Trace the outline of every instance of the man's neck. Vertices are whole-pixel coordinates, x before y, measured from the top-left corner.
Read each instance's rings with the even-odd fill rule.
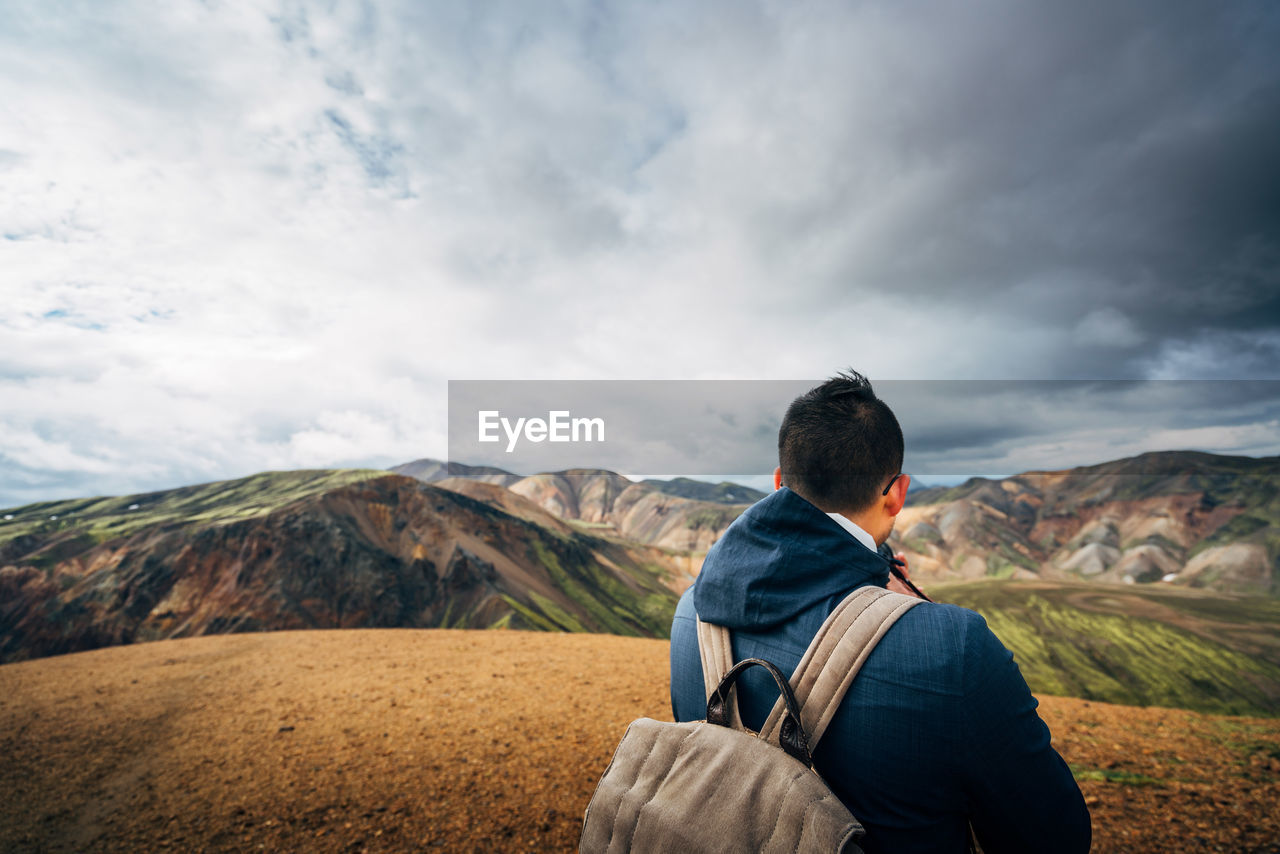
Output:
[[[877,551],[877,544],[874,537],[863,527],[846,516],[837,513],[826,514],[862,544],[872,551]]]

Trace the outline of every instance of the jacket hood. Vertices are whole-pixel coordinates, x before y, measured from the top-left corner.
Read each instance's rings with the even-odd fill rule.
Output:
[[[868,585],[885,587],[889,576],[889,561],[861,543],[820,509],[784,486],[748,508],[710,549],[694,586],[694,608],[701,619],[733,629],[767,630],[832,597],[843,599],[851,590]]]

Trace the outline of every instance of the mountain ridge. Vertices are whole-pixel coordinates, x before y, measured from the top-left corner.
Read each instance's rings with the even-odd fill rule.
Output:
[[[676,597],[696,577],[703,556],[747,505],[687,499],[603,470],[575,469],[507,480],[509,472],[440,467],[421,469],[433,482],[377,470],[321,470],[273,473],[130,496],[42,502],[0,512],[0,661],[162,638],[287,628],[378,626],[510,628],[665,636]],[[1031,472],[1000,480],[975,479],[918,501],[913,493],[889,542],[907,555],[913,576],[926,590],[954,581],[1013,578],[1056,584],[1086,583],[1115,591],[1130,583],[1275,596],[1280,535],[1277,460],[1166,453],[1053,472]],[[1049,625],[1112,625],[1099,617],[1063,617],[1077,600],[1042,600],[1057,608]],[[1088,647],[1091,628],[1082,635],[1056,636],[1052,643]],[[1185,641],[1209,659],[1225,655],[1193,638]],[[1045,643],[1024,638],[1032,652]]]
[[[936,487],[913,494],[899,517],[890,543],[907,554],[909,565],[925,579],[971,579],[985,576],[1144,583],[1166,583],[1269,595],[1280,593],[1280,457],[1219,456],[1200,452],[1156,452],[1075,469],[1027,472],[999,480],[973,478],[955,487]]]
[[[458,486],[469,480],[496,483],[525,498],[553,514],[591,529],[596,533],[690,554],[703,554],[742,510],[764,494],[731,482],[713,484],[687,479],[633,481],[620,474],[603,469],[577,468],[520,476],[498,469],[423,459],[394,468],[398,471],[417,471],[417,477],[428,482]]]
[[[509,486],[531,476],[544,475],[584,476],[601,475],[623,476],[607,469],[577,468],[548,472],[540,472],[535,475],[522,475],[492,466],[474,466],[455,461],[446,462],[432,458],[423,458],[391,467],[389,471],[408,475],[430,483],[449,478],[466,478]],[[667,480],[649,478],[639,481],[626,480],[678,497],[728,504],[751,503],[765,496],[764,492],[730,481],[716,483],[680,476]]]
[[[409,626],[414,627],[509,627],[665,636],[670,623],[681,566],[661,549],[592,536],[528,504],[514,515],[493,502],[385,472],[362,474],[307,473],[308,488],[276,490],[294,500],[173,522],[169,505],[150,511],[160,521],[110,536],[120,509],[141,501],[96,499],[51,523],[59,527],[17,530],[0,529],[0,661],[152,639],[284,628]],[[271,477],[262,476],[172,491],[178,503],[213,494],[239,495],[248,483],[260,486]],[[166,493],[150,493],[158,505]]]

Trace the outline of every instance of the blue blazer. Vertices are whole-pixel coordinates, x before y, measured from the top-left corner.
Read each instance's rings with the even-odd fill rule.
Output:
[[[865,852],[964,852],[970,821],[986,854],[1087,852],[1091,837],[1090,817],[1070,770],[1051,745],[1049,731],[1013,658],[977,613],[956,606],[925,603],[909,610],[888,632],[865,663],[815,753],[816,769],[866,829]],[[754,656],[768,660],[790,675],[824,619],[854,588],[887,585],[888,561],[864,546],[819,509],[785,487],[748,508],[709,551],[698,579],[679,601],[671,633],[671,699],[676,721],[704,720],[706,705],[694,616],[731,628],[735,661]],[[777,697],[777,689],[762,668],[752,668],[739,681],[739,701],[744,724],[758,730]]]

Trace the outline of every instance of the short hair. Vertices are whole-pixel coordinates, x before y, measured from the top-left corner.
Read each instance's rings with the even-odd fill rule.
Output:
[[[898,421],[888,406],[876,396],[867,378],[850,368],[796,398],[787,409],[778,434],[779,460],[783,484],[825,512],[856,513],[872,506],[890,480],[901,471],[905,443]]]

